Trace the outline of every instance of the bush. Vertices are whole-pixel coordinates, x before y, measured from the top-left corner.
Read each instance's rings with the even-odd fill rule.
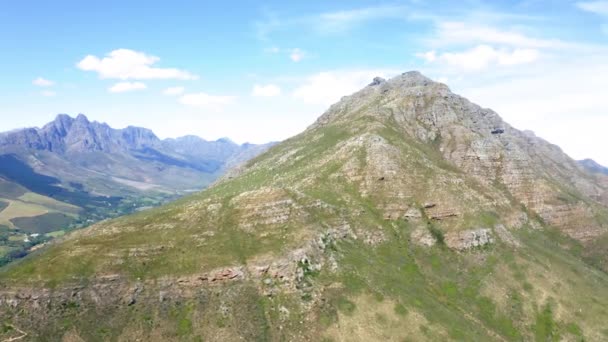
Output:
[[[431,234],[439,244],[445,244],[445,240],[444,233],[439,228],[432,224],[431,225],[430,223],[428,228]]]

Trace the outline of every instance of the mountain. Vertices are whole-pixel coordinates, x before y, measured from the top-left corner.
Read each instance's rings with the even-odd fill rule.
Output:
[[[41,128],[28,128],[0,134],[0,239],[3,235],[10,243],[0,243],[0,265],[15,258],[10,255],[23,255],[23,250],[63,233],[65,229],[86,225],[99,220],[131,212],[141,207],[155,206],[189,192],[204,188],[231,167],[264,150],[268,145],[236,144],[226,139],[210,142],[195,137],[161,140],[149,129],[130,126],[124,129],[114,129],[105,123],[91,122],[82,113],[75,118],[62,114]]]
[[[124,129],[113,129],[105,123],[91,122],[82,113],[75,118],[62,114],[41,129],[32,128],[15,131],[0,135],[0,150],[4,155],[13,154],[29,165],[59,179],[84,179],[99,178],[103,179],[102,184],[91,185],[91,190],[106,195],[113,195],[117,188],[126,186],[136,189],[147,188],[173,192],[177,190],[199,189],[208,184],[226,169],[226,165],[233,157],[259,147],[250,144],[238,145],[226,139],[210,142],[195,137],[161,140],[150,130],[131,126]]]
[[[369,86],[335,104],[304,132],[275,146],[231,172],[204,191],[159,208],[100,223],[88,229],[77,231],[0,272],[0,317],[4,322],[4,338],[67,340],[347,341],[522,341],[605,341],[608,337],[608,267],[608,189],[553,144],[509,126],[494,111],[480,107],[417,72],[408,72],[389,80],[375,79]]]
[[[608,175],[608,168],[603,166],[591,159],[584,159],[577,162],[583,167],[583,168],[592,173],[599,174]]]
[[[239,145],[227,138],[222,138],[216,141],[208,141],[196,136],[186,136],[174,139],[167,139],[162,142],[163,146],[180,154],[187,156],[190,160],[201,161],[212,160],[221,161],[225,170],[238,165],[248,160],[264,151],[276,143],[259,144],[259,145],[247,143]]]

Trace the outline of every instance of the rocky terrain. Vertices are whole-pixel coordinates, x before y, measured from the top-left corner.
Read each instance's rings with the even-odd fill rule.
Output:
[[[159,208],[109,221],[75,232],[0,272],[0,319],[4,324],[1,337],[74,341],[78,340],[343,341],[524,341],[605,341],[608,337],[608,185],[553,145],[530,133],[514,129],[493,112],[452,93],[446,85],[432,81],[417,72],[408,72],[387,81],[376,77],[367,87],[333,105],[306,131],[277,145],[228,174],[206,190]]]

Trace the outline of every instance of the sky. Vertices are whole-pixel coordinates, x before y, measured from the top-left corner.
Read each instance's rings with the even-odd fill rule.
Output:
[[[194,134],[210,140],[226,136],[239,143],[278,141],[301,132],[336,101],[368,84],[374,76],[388,77],[415,69],[484,107],[492,108],[516,128],[529,130],[559,146],[574,159],[591,158],[608,166],[608,1],[469,0],[459,1],[229,1],[62,1],[0,0],[0,131],[42,125],[60,113],[79,114],[120,128],[132,125],[150,128],[162,138]]]

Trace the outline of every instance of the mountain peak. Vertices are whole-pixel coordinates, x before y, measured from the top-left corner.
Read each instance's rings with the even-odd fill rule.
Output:
[[[85,114],[79,113],[76,117],[75,119],[78,120],[85,121],[89,121],[87,116]]]
[[[608,175],[608,167],[606,167],[600,164],[594,160],[590,158],[578,161],[579,165],[581,165],[583,168],[592,173],[599,173],[603,174]]]
[[[409,71],[401,74],[390,79],[389,82],[392,86],[407,87],[405,88],[423,86],[433,85],[438,83],[427,77],[418,71]]]
[[[57,115],[54,121],[55,122],[66,122],[75,120],[70,116],[70,115],[62,113],[61,113]]]
[[[420,73],[419,71],[409,71],[393,77],[387,80],[381,77],[374,77],[372,81],[367,87],[372,87],[384,84],[387,84],[393,87],[408,87],[425,86],[438,83]]]
[[[372,116],[383,121],[397,116],[401,113],[408,113],[407,117],[396,120],[402,124],[413,119],[411,113],[419,117],[420,112],[416,113],[402,110],[404,106],[419,106],[421,101],[428,103],[438,101],[449,102],[458,96],[454,95],[446,85],[436,82],[417,71],[408,71],[387,80],[376,76],[368,86],[351,95],[343,97],[339,102],[331,106],[317,121],[311,128],[343,120],[352,120],[356,117],[365,116]],[[370,106],[377,110],[366,110]],[[434,115],[432,120],[436,120],[438,115]]]
[[[79,113],[75,119],[76,122],[85,123],[90,123],[89,119],[83,114],[81,113]]]
[[[381,84],[387,81],[384,78],[380,77],[374,77],[372,81],[368,86],[376,86]]]
[[[217,138],[216,142],[221,143],[228,144],[237,145],[236,143],[229,138],[227,137],[223,137],[218,139]]]
[[[46,131],[50,129],[53,129],[63,136],[65,136],[71,127],[75,120],[67,114],[58,114],[55,119],[55,120],[51,122],[43,127],[43,131]]]

